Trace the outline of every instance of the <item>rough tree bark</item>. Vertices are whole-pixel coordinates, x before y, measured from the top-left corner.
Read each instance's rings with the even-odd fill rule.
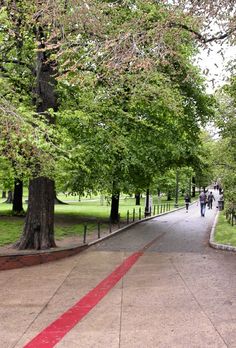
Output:
[[[118,223],[119,221],[119,201],[120,193],[118,190],[117,192],[113,192],[111,200],[111,206],[110,219],[112,223]]]
[[[55,186],[53,181],[47,178],[38,178],[37,169],[34,174],[35,178],[32,179],[29,184],[29,194],[30,194],[24,230],[20,241],[18,245],[18,249],[26,249],[30,248],[37,249],[45,249],[56,246],[54,239],[54,208]],[[36,87],[34,91],[35,102],[38,114],[44,115],[50,123],[54,123],[55,121],[53,117],[47,112],[50,108],[57,112],[58,106],[57,101],[55,73],[55,62],[51,61],[48,53],[44,51],[45,47],[43,42],[44,38],[43,28],[38,28],[39,50],[37,54]]]
[[[5,203],[12,204],[13,202],[13,192],[10,190],[9,189],[7,196],[7,201],[6,199]]]
[[[45,177],[40,177],[30,181],[29,190],[29,202],[27,214],[23,233],[20,240],[18,245],[18,249],[34,249],[38,250],[43,249],[47,249],[52,247],[56,247],[54,236],[54,181],[51,180]]]
[[[54,204],[63,205],[68,205],[68,203],[62,201],[57,197],[56,190],[54,193]]]
[[[171,196],[171,192],[169,190],[167,193],[167,201],[171,201],[172,200]]]
[[[136,193],[135,195],[136,205],[139,206],[140,206],[140,193]]]
[[[146,195],[145,210],[145,217],[150,215],[150,204],[149,206],[150,198],[150,191],[148,188],[146,191]]]
[[[14,184],[13,204],[13,206],[12,211],[13,215],[23,215],[24,213],[22,198],[23,198],[23,184],[22,180],[18,179],[15,179]]]
[[[192,177],[192,197],[196,197],[196,186],[195,177]]]

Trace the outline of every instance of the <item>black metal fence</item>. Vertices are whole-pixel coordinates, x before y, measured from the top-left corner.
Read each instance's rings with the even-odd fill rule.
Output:
[[[228,222],[229,223],[233,226],[236,225],[236,211],[233,209],[229,210],[227,210],[225,216],[226,214],[226,218]]]
[[[132,223],[148,217],[159,215],[163,213],[169,212],[172,208],[170,203],[165,203],[167,204],[154,205],[148,214],[141,207],[137,208],[133,208],[132,210],[127,210],[125,219],[120,219],[119,217],[117,224],[114,224],[110,221],[105,223],[98,220],[95,226],[91,227],[88,222],[84,222],[83,237],[83,244],[87,243],[89,234],[93,233],[93,240],[98,239],[119,229]]]

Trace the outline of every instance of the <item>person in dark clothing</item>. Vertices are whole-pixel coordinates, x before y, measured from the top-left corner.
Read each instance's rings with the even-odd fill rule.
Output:
[[[208,201],[208,209],[212,209],[212,205],[214,199],[215,201],[215,198],[212,192],[210,192],[207,199]]]
[[[186,193],[185,197],[184,197],[186,209],[186,213],[188,213],[188,211],[189,205],[191,200],[189,195],[190,194]]]
[[[202,218],[203,217],[205,216],[205,212],[207,197],[205,192],[203,191],[202,191],[199,196],[200,208]]]
[[[223,192],[219,197],[218,204],[218,206],[217,209],[218,207],[220,211],[224,210],[224,197]]]

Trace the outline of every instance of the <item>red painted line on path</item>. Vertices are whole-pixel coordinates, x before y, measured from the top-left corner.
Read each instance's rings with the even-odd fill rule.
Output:
[[[147,248],[145,247],[140,251],[135,253],[130,256],[107,277],[102,281],[93,289],[80,300],[60,317],[47,327],[40,333],[30,342],[23,347],[25,348],[52,348],[86,315],[100,302],[103,298],[117,283],[129,270],[137,261],[143,254],[143,250]],[[154,241],[148,244],[149,247],[156,239]]]

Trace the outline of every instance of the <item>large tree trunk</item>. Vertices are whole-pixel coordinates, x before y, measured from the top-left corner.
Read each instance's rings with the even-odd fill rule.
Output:
[[[196,186],[195,177],[192,177],[192,197],[195,197],[196,195]]]
[[[29,188],[29,203],[23,234],[19,242],[18,247],[20,249],[34,249],[39,250],[44,249],[48,249],[56,246],[54,238],[54,181],[51,180],[45,177],[40,177],[30,181]]]
[[[13,202],[13,193],[10,189],[8,192],[7,199],[5,202],[5,203],[12,204]]]
[[[5,199],[6,197],[6,191],[2,191],[2,199]]]
[[[58,198],[55,190],[54,195],[54,204],[63,205],[68,205],[68,203],[64,202],[59,199]]]
[[[139,206],[140,204],[140,193],[136,193],[135,195],[136,205]]]
[[[51,179],[41,177],[30,180],[28,209],[23,234],[19,244],[19,249],[27,249],[31,248],[36,249],[46,249],[55,246],[54,235],[54,198],[55,194],[54,183]],[[58,107],[56,90],[55,67],[55,62],[51,61],[49,54],[45,49],[43,28],[39,26],[37,33],[38,34],[39,50],[37,56],[36,87],[34,91],[35,97],[34,103],[38,113],[45,116],[50,123],[54,123],[55,119],[47,112],[50,108],[57,112]],[[36,168],[34,175],[36,178],[39,174]]]
[[[148,188],[146,191],[145,209],[145,217],[148,216],[150,216],[151,213],[150,208],[150,191]]]
[[[12,209],[13,215],[22,215],[24,214],[22,198],[23,198],[23,184],[22,180],[16,179],[15,178],[14,187],[13,203],[13,207]]]
[[[115,192],[112,194],[111,205],[110,219],[112,223],[118,223],[119,221],[119,200],[120,194],[119,192]]]
[[[167,193],[167,201],[171,201],[172,200],[171,197],[171,192],[169,190]]]
[[[178,207],[179,193],[179,173],[177,168],[176,173],[176,182],[175,197],[175,205],[176,209]]]

